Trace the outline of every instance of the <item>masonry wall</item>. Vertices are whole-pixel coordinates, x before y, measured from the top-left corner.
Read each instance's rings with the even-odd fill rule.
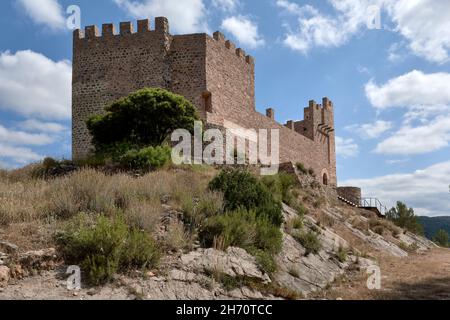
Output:
[[[208,36],[206,40],[206,70],[207,90],[211,93],[213,109],[213,113],[220,116],[231,116],[238,117],[244,112],[255,111],[255,100],[254,61],[252,57],[246,55],[244,51],[238,48],[230,41],[226,41],[222,33],[216,32],[213,39]]]
[[[91,139],[84,123],[90,115],[104,113],[104,108],[114,101],[144,87],[158,87],[167,89],[184,96],[196,106],[203,120],[212,125],[226,127],[227,123],[232,123],[245,128],[260,129],[280,129],[280,162],[302,162],[308,167],[313,168],[320,179],[326,173],[329,184],[336,185],[336,172],[333,109],[332,103],[325,98],[322,106],[311,102],[304,112],[305,120],[297,122],[291,121],[285,126],[275,122],[272,109],[270,116],[262,115],[255,110],[255,68],[254,59],[225,38],[222,33],[215,33],[213,37],[205,34],[180,35],[172,36],[169,32],[169,25],[166,18],[156,18],[154,29],[150,27],[148,20],[138,21],[138,27],[135,32],[131,23],[121,23],[120,32],[115,32],[113,24],[103,25],[102,34],[94,27],[87,27],[84,33],[78,30],[74,32],[73,78],[73,159],[84,158],[92,152]]]
[[[213,104],[212,112],[207,114],[207,122],[226,127],[231,122],[246,129],[280,129],[280,163],[287,162],[302,162],[309,168],[313,168],[320,180],[326,174],[330,185],[337,185],[336,171],[334,131],[330,132],[322,132],[319,128],[319,124],[326,124],[333,129],[333,108],[332,103],[325,99],[326,107],[311,101],[309,107],[305,109],[305,120],[301,123],[309,129],[306,133],[301,129],[296,130],[294,121],[291,128],[279,124],[272,118],[261,114],[255,110],[255,91],[254,86],[255,68],[254,59],[240,50],[236,50],[236,46],[225,38],[221,33],[215,33],[213,38],[207,36],[206,49],[206,69],[207,89],[211,92]]]
[[[167,88],[170,82],[170,71],[166,62],[168,58],[168,48],[171,39],[163,30],[151,31],[141,24],[141,29],[134,33],[132,23],[122,23],[119,34],[114,30],[114,26],[109,24],[103,26],[101,34],[96,27],[87,27],[84,33],[78,30],[74,34],[73,53],[72,116],[73,138],[73,158],[78,159],[87,156],[92,150],[90,137],[86,127],[85,122],[89,116],[104,112],[104,108],[112,102],[127,95],[133,91],[146,87],[156,87]]]

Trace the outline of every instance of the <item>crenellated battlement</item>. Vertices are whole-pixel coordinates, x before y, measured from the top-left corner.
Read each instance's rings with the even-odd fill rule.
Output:
[[[85,122],[91,115],[103,113],[106,106],[132,92],[146,87],[163,88],[185,97],[196,106],[199,116],[207,125],[212,124],[226,127],[226,123],[232,123],[242,128],[255,129],[279,130],[279,154],[281,162],[300,162],[313,169],[319,177],[324,177],[324,183],[336,184],[335,142],[333,104],[328,98],[324,98],[321,105],[312,100],[304,110],[304,120],[298,121],[289,120],[284,126],[276,121],[274,108],[268,108],[265,115],[256,112],[255,93],[255,59],[218,31],[211,35],[204,33],[170,35],[168,19],[159,16],[152,21],[145,19],[134,22],[106,23],[100,27],[93,25],[74,31],[72,98],[73,117],[72,119],[73,159],[82,159],[92,154],[92,141]]]
[[[169,34],[169,24],[167,18],[163,17],[156,17],[155,20],[155,28],[153,31],[151,28],[150,19],[137,20],[137,31],[135,31],[134,24],[131,22],[119,22],[119,32],[116,31],[115,25],[111,23],[103,24],[101,34],[98,27],[94,25],[88,26],[85,27],[84,32],[82,30],[78,29],[74,31],[74,40],[89,40],[102,38],[106,38],[108,39],[112,37],[127,36],[137,34],[143,34],[152,32],[155,33],[160,33]]]
[[[235,44],[231,41],[226,39],[223,33],[216,31],[213,35],[213,39],[222,44],[223,44],[223,47],[231,53],[242,59],[249,64],[255,65],[254,64],[254,58],[251,56],[246,54],[246,52],[241,48],[237,48]]]
[[[169,31],[169,23],[166,17],[157,17],[155,20],[154,29],[151,28],[150,20],[148,19],[138,20],[136,25],[138,29],[135,29],[135,25],[129,21],[119,23],[119,29],[117,30],[115,25],[112,23],[103,24],[101,30],[95,25],[86,26],[84,30],[76,29],[73,36],[75,41],[83,41],[108,39],[129,36],[147,34],[165,34],[170,36]],[[254,58],[246,53],[242,48],[237,48],[235,44],[231,41],[226,39],[223,33],[218,31],[213,34],[212,38],[216,41],[223,44],[223,48],[247,63],[254,65]]]

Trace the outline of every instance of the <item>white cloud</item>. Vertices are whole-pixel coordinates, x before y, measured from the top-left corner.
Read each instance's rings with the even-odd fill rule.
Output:
[[[5,163],[5,159],[11,160],[17,164],[24,164],[40,160],[44,157],[27,148],[11,146],[4,144],[0,142],[0,160]]]
[[[65,19],[61,5],[59,4],[57,0],[17,0],[20,6],[33,21],[38,24],[43,25],[55,30],[59,30],[65,28]]]
[[[33,115],[47,119],[69,119],[71,116],[71,66],[69,61],[61,61],[55,62],[41,54],[28,50],[26,51],[19,51],[14,54],[7,52],[0,53],[0,109],[12,111],[21,115],[29,116]]]
[[[300,6],[296,3],[285,0],[277,0],[277,6],[289,14],[297,18],[297,22],[293,30],[289,30],[285,36],[284,43],[289,47],[294,50],[306,53],[313,47],[337,47],[346,43],[367,24],[368,18],[366,14],[369,6],[380,1],[356,0],[330,0],[328,1],[335,10],[337,15],[327,15],[321,12],[311,5]]]
[[[349,126],[345,128],[346,130],[355,132],[359,134],[363,139],[372,139],[380,137],[382,134],[386,132],[392,128],[392,123],[388,121],[378,120],[373,123],[368,123],[360,125],[355,125]]]
[[[21,122],[20,122],[18,126],[22,129],[27,131],[38,132],[54,133],[58,133],[62,132],[66,130],[66,127],[58,123],[48,122],[43,122],[38,120],[32,119],[31,119]]]
[[[241,16],[235,16],[225,19],[222,23],[221,28],[230,33],[236,38],[239,43],[245,46],[252,48],[256,48],[264,45],[265,41],[261,38],[258,32],[258,28],[257,24],[252,21],[247,17]]]
[[[345,158],[354,157],[358,155],[359,151],[359,146],[355,143],[353,139],[345,139],[341,137],[336,137],[336,151],[337,155],[342,157]]]
[[[171,29],[173,29],[175,33],[186,33],[203,32],[208,29],[206,21],[206,9],[203,0],[120,0],[113,0],[116,4],[127,12],[131,16],[137,18],[146,18],[158,16],[164,16],[168,18]]]
[[[382,109],[393,107],[422,107],[450,105],[450,73],[436,73],[426,74],[420,71],[414,70],[413,71],[393,79],[382,85],[379,85],[371,81],[365,86],[366,95],[374,107]]]
[[[426,124],[414,127],[408,124],[406,124],[390,137],[378,144],[375,150],[376,153],[383,154],[410,155],[417,154],[423,154],[439,150],[449,146],[450,140],[450,116],[445,117],[441,116]]]
[[[401,51],[403,48],[403,43],[393,43],[389,48],[387,52],[388,52],[388,60],[391,62],[397,62],[401,61],[405,58],[403,53]]]
[[[407,203],[407,205],[414,207],[416,214],[436,216],[443,215],[448,215],[450,211],[450,196],[448,189],[450,174],[450,161],[439,163],[422,170],[418,170],[411,173],[386,175],[369,179],[356,179],[341,182],[341,185],[350,185],[362,187],[364,196],[369,197],[376,197],[390,207],[395,205],[396,201],[402,201]]]
[[[446,0],[390,0],[385,3],[391,18],[396,25],[396,31],[398,32],[409,41],[409,46],[413,53],[423,57],[430,61],[441,63],[448,61],[449,57],[450,43],[450,1]]]
[[[386,164],[391,165],[396,165],[406,163],[410,161],[410,159],[395,159],[391,160],[385,160]]]
[[[213,6],[223,11],[231,12],[235,11],[240,4],[240,1],[238,0],[212,0],[212,2]]]
[[[54,142],[53,138],[45,134],[33,134],[27,133],[23,131],[17,131],[8,129],[1,125],[0,126],[0,142],[7,143],[10,145],[28,145],[41,146],[50,144]]]
[[[286,45],[295,50],[306,53],[313,47],[335,47],[343,45],[360,32],[367,29],[367,23],[369,19],[368,10],[370,6],[379,6],[383,23],[390,21],[394,26],[393,31],[401,35],[408,43],[409,49],[415,54],[433,62],[443,63],[449,60],[450,40],[450,1],[446,0],[327,0],[334,10],[331,14],[326,14],[309,5],[300,6],[287,0],[277,0],[277,6],[297,19],[295,26],[290,28],[285,35],[284,41]],[[400,57],[393,50],[390,55],[390,59],[396,59]]]
[[[392,79],[383,84],[377,84],[371,80],[365,87],[367,97],[374,107],[380,110],[392,108],[402,108],[406,110],[401,127],[388,138],[378,144],[374,152],[381,154],[393,154],[404,155],[423,154],[440,150],[449,146],[450,140],[450,73],[438,73],[426,74],[420,71],[415,70],[408,73]]]

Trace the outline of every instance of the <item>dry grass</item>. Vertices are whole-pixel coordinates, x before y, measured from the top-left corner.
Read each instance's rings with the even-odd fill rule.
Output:
[[[369,234],[369,224],[367,220],[361,218],[361,217],[356,216],[352,218],[350,222],[353,227],[358,230],[362,232],[367,235]]]
[[[53,237],[56,231],[62,228],[81,212],[93,216],[101,214],[108,216],[122,215],[128,225],[153,234],[155,238],[160,239],[162,248],[175,251],[192,247],[195,240],[195,230],[186,230],[181,222],[166,225],[163,218],[166,214],[163,204],[168,204],[176,210],[182,210],[187,202],[193,203],[192,210],[185,215],[184,219],[197,218],[196,215],[206,216],[220,210],[223,202],[222,195],[207,191],[208,183],[218,172],[212,167],[174,167],[150,173],[141,177],[135,177],[125,174],[110,175],[93,169],[84,169],[65,176],[48,180],[31,178],[35,165],[10,172],[0,170],[0,238],[17,244],[24,249],[38,249],[42,247],[54,245]],[[162,239],[160,230],[163,225],[166,230]]]
[[[176,223],[172,223],[167,227],[167,231],[163,240],[163,245],[166,250],[170,251],[174,251],[182,249],[192,249],[194,240],[191,234],[185,230],[184,223],[178,222]]]
[[[337,222],[334,217],[326,213],[327,212],[320,211],[317,215],[317,222],[322,226],[332,228],[336,223]]]
[[[204,199],[208,183],[216,173],[214,169],[190,170],[186,168],[157,171],[138,178],[124,174],[108,175],[93,169],[86,169],[75,172],[67,176],[51,180],[31,179],[28,173],[32,170],[28,167],[14,172],[2,172],[0,182],[0,224],[5,225],[17,223],[27,223],[35,221],[58,220],[71,218],[81,212],[90,213],[101,213],[107,215],[123,213],[129,223],[142,229],[152,231],[159,220],[162,210],[161,202],[168,202],[175,207],[181,208],[186,199]],[[206,197],[204,201],[207,211],[213,204],[220,203],[220,197],[216,195],[211,198]]]
[[[398,237],[402,230],[389,220],[385,220],[377,218],[371,218],[368,223],[371,230],[378,234],[382,235],[386,232],[390,232],[394,238]]]

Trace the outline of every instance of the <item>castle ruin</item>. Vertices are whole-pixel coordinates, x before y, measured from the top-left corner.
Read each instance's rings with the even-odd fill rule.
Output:
[[[277,124],[273,108],[268,108],[265,116],[256,111],[255,100],[255,63],[253,57],[247,55],[243,49],[238,48],[221,33],[217,31],[212,37],[207,34],[170,35],[168,19],[161,17],[155,19],[154,27],[150,26],[149,20],[138,20],[136,32],[131,22],[121,22],[118,34],[113,24],[103,24],[101,34],[97,26],[87,26],[84,31],[75,30],[73,40],[73,87],[72,91],[73,133],[73,159],[82,159],[92,153],[91,138],[86,127],[85,122],[90,116],[104,112],[104,108],[114,101],[144,87],[156,87],[163,88],[184,96],[196,106],[199,114],[206,125],[217,126],[226,128],[229,122],[248,129],[280,129],[280,163],[293,162],[301,162],[307,167],[313,169],[323,183],[336,186],[336,165],[333,103],[325,97],[321,105],[311,100],[304,110],[304,121],[288,121],[286,125]]]

